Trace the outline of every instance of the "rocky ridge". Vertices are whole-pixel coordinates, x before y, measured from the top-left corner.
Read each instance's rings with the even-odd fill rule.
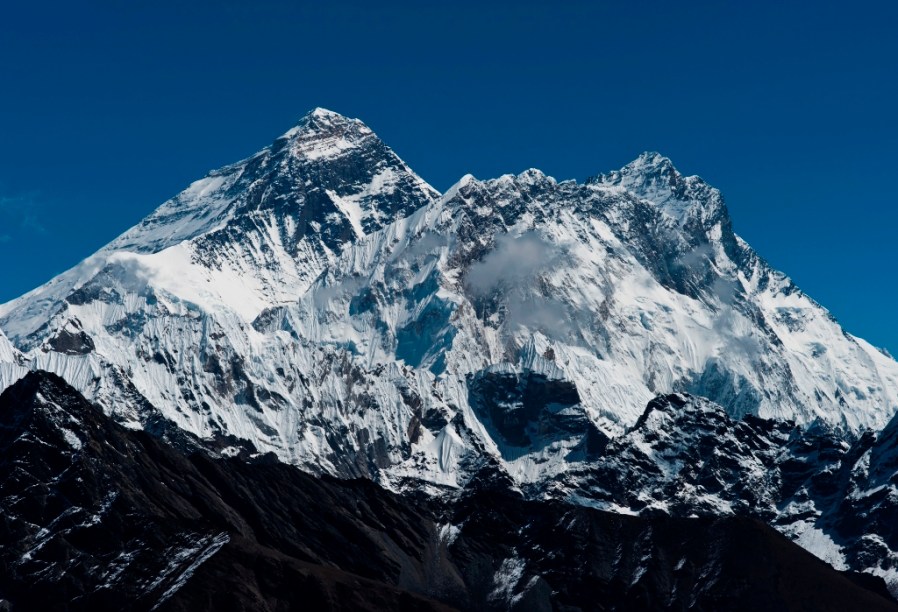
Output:
[[[877,579],[837,572],[760,522],[742,518],[631,517],[550,501],[528,501],[504,486],[502,476],[484,472],[454,504],[437,504],[424,497],[399,497],[367,481],[314,477],[272,459],[242,460],[201,452],[185,453],[143,431],[128,430],[114,423],[56,375],[34,371],[0,395],[0,510],[0,599],[6,609],[79,610],[275,610],[307,605],[316,609],[503,610],[593,609],[619,610],[650,609],[837,610],[859,605],[869,610],[898,610]]]

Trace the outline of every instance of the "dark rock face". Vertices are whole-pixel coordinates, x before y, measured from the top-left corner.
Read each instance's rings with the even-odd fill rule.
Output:
[[[469,402],[482,422],[491,432],[494,439],[505,444],[501,450],[505,459],[515,459],[523,451],[544,451],[555,443],[565,441],[567,448],[572,448],[578,457],[597,458],[608,442],[608,438],[592,423],[584,412],[576,385],[570,381],[543,373],[527,370],[519,371],[506,363],[506,367],[491,367],[477,373],[469,379]]]
[[[499,474],[483,473],[460,498],[448,504],[388,493],[369,481],[316,478],[262,456],[252,461],[215,458],[204,452],[185,454],[142,431],[128,431],[113,423],[57,377],[37,371],[0,395],[0,597],[11,610],[116,610],[450,609],[579,609],[898,610],[875,580],[842,575],[759,522],[738,518],[687,519],[622,516],[554,502],[526,501],[508,488]]]
[[[529,371],[523,372],[489,369],[476,374],[470,383],[471,405],[481,412],[493,425],[507,442],[515,446],[530,446],[533,442],[531,434],[544,433],[552,429],[558,429],[573,433],[584,430],[587,419],[565,418],[570,409],[581,402],[575,384],[565,380],[551,379],[544,374]]]
[[[48,341],[49,348],[57,352],[69,355],[80,355],[87,354],[93,351],[95,347],[92,339],[83,331],[74,332],[67,330],[63,330]]]
[[[855,591],[849,577],[832,572],[830,583],[817,583],[816,571],[825,564],[787,541],[758,521],[742,518],[679,519],[662,516],[649,518],[608,514],[562,504],[516,503],[500,492],[475,496],[460,505],[462,515],[469,519],[467,537],[456,546],[464,559],[465,575],[476,581],[477,576],[489,575],[489,559],[508,554],[503,568],[511,578],[512,609],[527,610],[578,609],[636,610],[747,610],[770,609],[849,610],[860,604],[844,598],[837,592],[843,588]],[[879,598],[888,599],[883,584],[874,580]],[[517,559],[526,569],[516,574]]]

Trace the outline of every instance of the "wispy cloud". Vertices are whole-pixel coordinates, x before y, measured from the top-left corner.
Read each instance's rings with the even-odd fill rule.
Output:
[[[471,266],[466,277],[466,287],[474,297],[485,297],[500,288],[506,290],[505,309],[505,325],[512,330],[519,327],[540,331],[550,338],[567,338],[576,330],[573,323],[574,315],[568,305],[546,293],[540,279],[542,275],[556,267],[569,256],[564,246],[551,242],[536,232],[530,231],[517,236],[507,234],[497,237],[495,248],[482,259]]]
[[[466,278],[468,289],[476,296],[487,295],[499,286],[511,287],[530,281],[543,271],[551,268],[561,256],[561,251],[557,246],[547,241],[538,234],[531,231],[518,236],[502,235],[496,239],[496,247],[480,261],[471,265]]]
[[[683,253],[678,256],[675,261],[675,265],[683,269],[690,270],[699,268],[703,270],[708,267],[713,259],[713,249],[710,244],[701,244],[689,251]]]
[[[312,290],[314,303],[316,308],[324,308],[333,300],[339,298],[349,299],[354,294],[366,283],[366,279],[362,277],[353,277],[349,276],[338,280],[332,284],[319,283]]]
[[[29,194],[7,195],[0,195],[0,239],[0,243],[11,241],[18,234],[42,234],[47,231],[41,221],[40,206],[36,194],[30,193]]]
[[[506,324],[512,328],[519,326],[533,330],[538,330],[548,337],[555,339],[566,339],[576,331],[573,322],[574,315],[568,305],[551,297],[534,295],[512,300],[507,303]]]

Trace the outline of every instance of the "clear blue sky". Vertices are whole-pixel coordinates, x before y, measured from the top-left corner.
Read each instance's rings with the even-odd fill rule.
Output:
[[[558,178],[582,178],[623,165],[644,150],[660,150],[685,173],[700,175],[724,191],[738,232],[828,309],[852,332],[898,354],[898,289],[894,240],[898,218],[898,2],[593,2],[393,3],[289,2],[279,0],[192,2],[85,0],[81,2],[7,2],[0,13],[0,302],[13,298],[77,263],[208,170],[247,156],[270,142],[312,107],[323,106],[364,120],[424,178],[443,191],[467,171],[483,179],[536,166]]]

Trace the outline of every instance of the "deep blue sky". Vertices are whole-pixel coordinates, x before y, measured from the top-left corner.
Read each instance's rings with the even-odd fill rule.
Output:
[[[82,2],[7,2],[0,15],[0,302],[11,299],[80,261],[207,171],[255,152],[287,129],[310,108],[320,105],[364,120],[422,176],[442,191],[467,171],[483,179],[536,166],[559,178],[582,178],[623,165],[644,150],[657,150],[670,157],[682,172],[700,175],[724,191],[738,233],[833,313],[848,330],[898,354],[898,289],[894,240],[898,216],[898,4],[892,2],[589,2],[397,3],[286,2],[277,0],[192,2],[86,0]]]

